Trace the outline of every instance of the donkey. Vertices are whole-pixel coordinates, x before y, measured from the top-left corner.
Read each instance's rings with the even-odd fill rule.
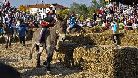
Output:
[[[6,44],[5,48],[9,48],[7,47],[11,46],[11,42],[14,32],[14,31],[9,28],[6,24],[3,24],[4,29],[5,33],[5,38]]]
[[[40,34],[39,33],[41,32],[41,28],[37,28],[35,32],[33,33],[32,44],[33,42],[30,54],[30,59],[32,59],[33,49],[36,48],[37,54],[37,63],[36,67],[40,67],[40,57],[43,50],[44,49],[46,49],[47,56],[46,61],[42,64],[46,65],[47,70],[50,71],[50,63],[52,60],[52,58],[54,50],[58,49],[59,47],[59,45],[57,45],[61,42],[62,43],[65,39],[66,35],[66,31],[67,25],[66,19],[64,19],[59,16],[58,15],[54,26],[53,27],[49,27],[46,32],[45,37],[46,37],[42,45],[40,47],[40,44],[37,44],[38,38]]]

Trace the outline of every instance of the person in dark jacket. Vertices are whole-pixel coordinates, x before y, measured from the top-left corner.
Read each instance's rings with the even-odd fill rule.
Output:
[[[21,45],[22,43],[23,45],[24,47],[25,45],[25,38],[27,30],[27,26],[22,19],[21,21],[20,19],[20,24],[18,28],[19,37]]]

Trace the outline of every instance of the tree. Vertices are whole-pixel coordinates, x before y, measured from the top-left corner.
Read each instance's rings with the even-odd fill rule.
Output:
[[[64,18],[68,15],[69,15],[69,10],[67,9],[63,9],[65,10],[58,10],[57,13],[58,14]]]
[[[83,16],[85,19],[87,17],[89,10],[88,12],[88,7],[84,4],[79,4],[74,2],[71,6],[70,8],[70,12],[73,13],[78,14],[78,16]]]
[[[20,5],[19,8],[20,11],[26,12],[27,11],[27,7],[23,5]]]
[[[91,6],[88,7],[89,15],[88,13],[89,17],[100,8],[105,6],[105,1],[103,0],[98,0],[100,1],[96,0],[92,0],[91,2]]]
[[[79,6],[81,6],[77,3],[73,2],[73,4],[71,4],[70,11],[72,13],[78,13],[79,9]]]
[[[93,6],[96,10],[97,9],[101,7],[104,7],[105,5],[105,1],[103,0],[98,0],[100,1],[95,0],[91,0],[93,1],[91,2],[92,4],[92,8]]]

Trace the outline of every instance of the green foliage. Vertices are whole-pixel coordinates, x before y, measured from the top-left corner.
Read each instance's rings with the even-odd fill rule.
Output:
[[[78,14],[78,16],[80,19],[81,20],[85,20],[87,17],[92,18],[92,14],[98,9],[103,6],[105,6],[105,4],[104,0],[98,0],[100,1],[94,0],[92,0],[91,5],[92,3],[92,5],[88,7],[84,4],[80,4],[73,2],[75,3],[71,4],[71,6],[69,12],[72,13]]]
[[[99,7],[104,7],[105,5],[105,4],[104,0],[98,0],[100,1],[94,0],[91,1],[91,6],[88,7],[88,10],[89,14],[88,15],[90,18],[92,14],[97,11],[97,9],[101,8]]]
[[[67,9],[63,9],[65,10],[61,10],[57,11],[57,15],[58,14],[64,18],[65,17],[69,14],[69,10]]]
[[[71,6],[70,9],[70,13],[73,13],[78,14],[79,17],[83,17],[86,18],[88,14],[89,10],[88,12],[88,7],[84,4],[79,4],[74,2]]]
[[[83,21],[84,20],[84,16],[82,14],[79,18],[80,21]]]

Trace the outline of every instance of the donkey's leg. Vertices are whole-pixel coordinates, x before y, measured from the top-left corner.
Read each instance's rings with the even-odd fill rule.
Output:
[[[37,49],[38,48],[37,52],[38,50],[37,57],[37,66],[35,67],[40,67],[40,57],[43,50],[43,46],[41,46],[37,45],[36,48]]]
[[[6,43],[5,47],[7,50],[9,41],[9,36],[7,34],[6,36]]]
[[[9,44],[8,44],[10,48],[11,44],[12,36],[9,36]]]
[[[46,65],[47,71],[50,71],[50,64],[52,60],[54,49],[55,48],[50,45],[47,45],[46,49],[47,53],[47,59],[46,57],[47,61],[44,62],[44,65]]]
[[[36,46],[36,43],[33,43],[31,48],[29,56],[29,60],[33,59],[32,58],[33,50]],[[36,48],[36,50],[37,50],[37,49]]]

